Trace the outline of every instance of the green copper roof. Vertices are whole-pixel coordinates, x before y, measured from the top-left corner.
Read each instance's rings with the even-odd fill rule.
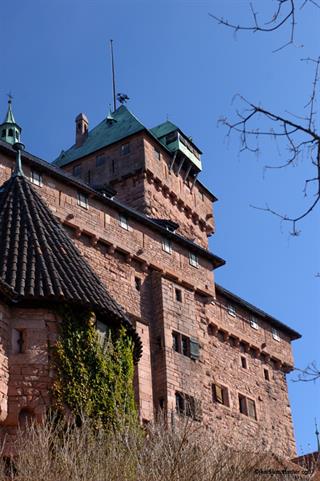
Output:
[[[105,119],[88,133],[87,137],[82,145],[77,147],[74,145],[66,151],[61,153],[60,155],[53,163],[61,167],[79,158],[81,158],[129,136],[146,129],[143,125],[126,107],[122,105],[114,112],[112,114],[113,121],[109,122]]]
[[[174,131],[179,130],[177,126],[170,121],[167,121],[149,130],[158,138],[158,139]]]
[[[3,123],[7,123],[16,124],[12,110],[12,104],[10,100],[9,100],[8,104],[8,108],[7,113],[5,119]]]

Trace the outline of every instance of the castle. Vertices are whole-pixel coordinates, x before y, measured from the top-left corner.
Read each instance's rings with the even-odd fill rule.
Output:
[[[58,319],[51,306],[62,300],[75,304],[92,306],[97,314],[97,327],[102,329],[106,317],[114,323],[125,323],[134,339],[136,348],[135,395],[141,421],[150,422],[161,409],[171,415],[184,415],[202,423],[220,436],[233,442],[264,446],[285,457],[295,456],[295,443],[285,375],[293,369],[291,342],[299,338],[299,333],[214,282],[213,272],[226,262],[208,250],[208,239],[215,231],[213,208],[216,198],[197,178],[202,169],[201,152],[194,142],[169,120],[151,129],[147,128],[122,104],[90,131],[87,116],[79,114],[76,119],[74,145],[65,151],[51,164],[23,150],[20,141],[21,128],[15,121],[10,100],[8,112],[0,128],[0,321],[1,346],[0,419],[2,427],[9,433],[27,417],[41,418],[50,402],[49,391],[53,375],[48,359],[48,345],[56,340]]]

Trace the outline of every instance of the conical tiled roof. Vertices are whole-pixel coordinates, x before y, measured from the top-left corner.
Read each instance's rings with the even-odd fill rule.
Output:
[[[108,293],[98,277],[86,262],[78,250],[37,192],[33,188],[29,181],[20,173],[16,173],[3,185],[0,191],[0,292],[12,301],[16,303],[29,301],[64,302],[91,307],[97,314],[103,316],[107,321],[124,323],[129,329],[135,340],[135,353],[138,358],[141,352],[141,342],[136,332],[120,307]]]

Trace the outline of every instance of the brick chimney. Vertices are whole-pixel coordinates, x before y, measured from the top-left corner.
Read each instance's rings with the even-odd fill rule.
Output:
[[[88,119],[84,113],[80,113],[76,118],[75,120],[76,124],[76,141],[75,143],[77,147],[81,146],[86,138],[88,134],[88,128],[89,124]]]

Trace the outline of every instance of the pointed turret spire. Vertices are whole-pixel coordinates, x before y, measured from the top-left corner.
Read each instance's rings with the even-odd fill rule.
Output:
[[[8,107],[6,115],[4,121],[0,126],[0,140],[4,141],[13,145],[14,144],[21,141],[20,140],[21,128],[15,121],[12,109],[12,97],[11,93],[8,96]]]

